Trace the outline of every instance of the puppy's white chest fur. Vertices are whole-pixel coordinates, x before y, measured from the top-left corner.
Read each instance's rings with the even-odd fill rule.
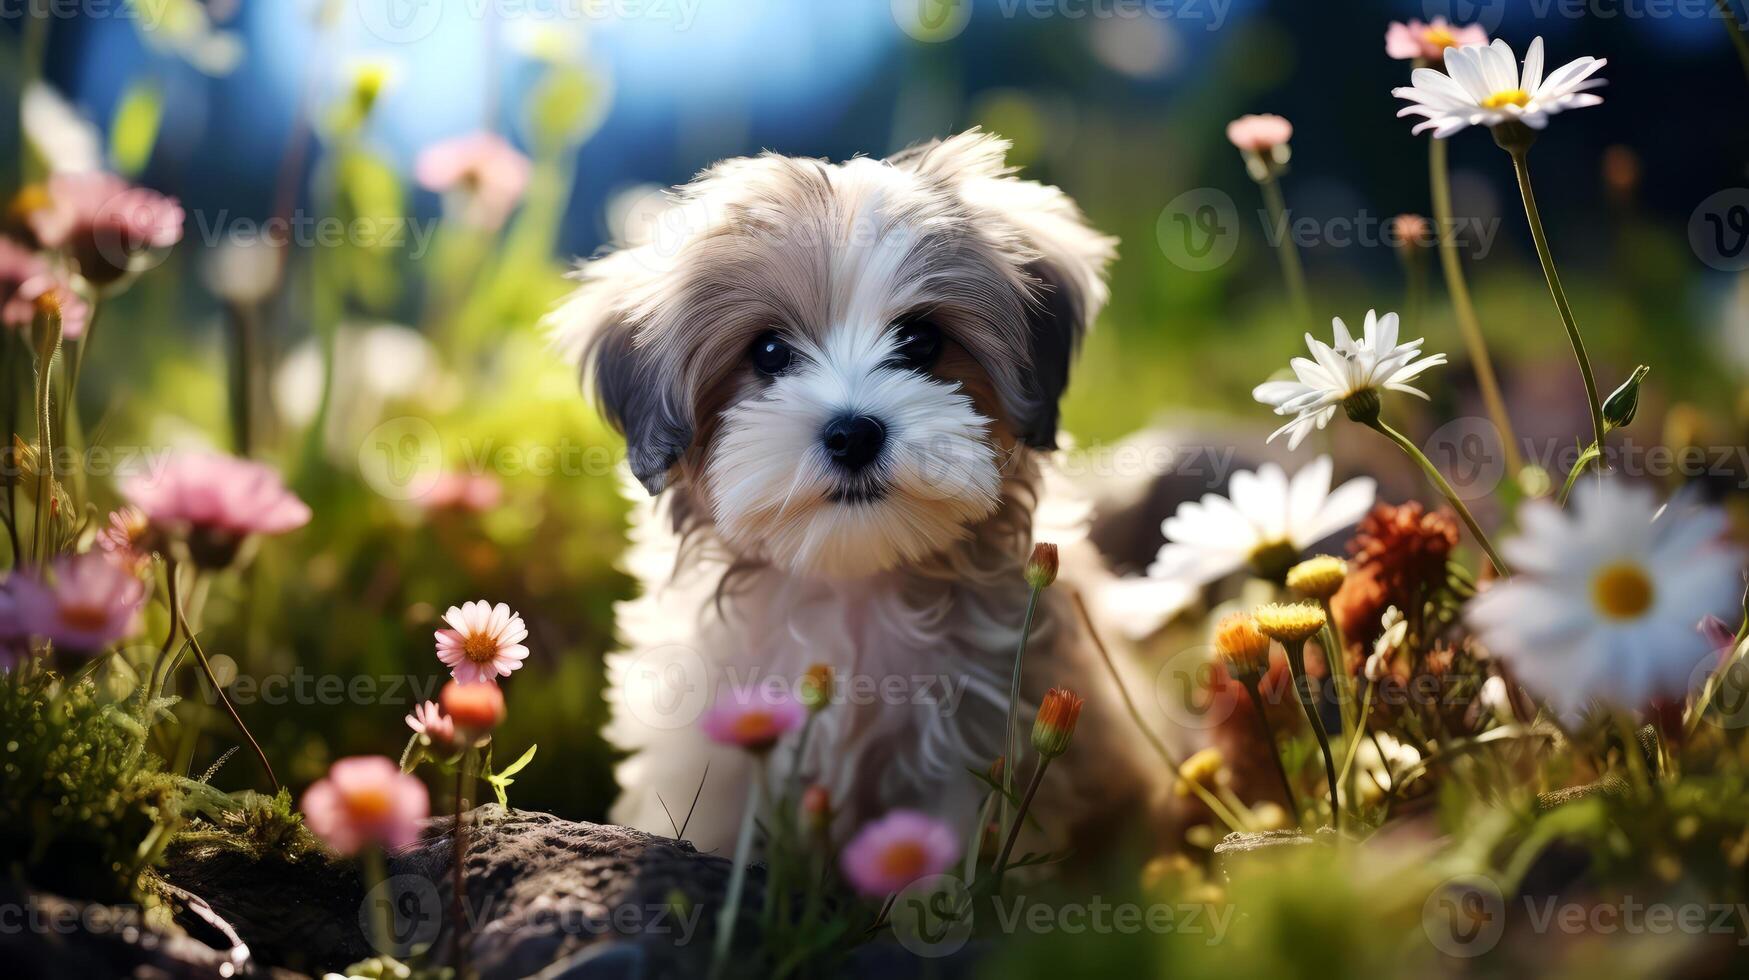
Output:
[[[704,850],[731,844],[745,795],[759,774],[753,758],[741,750],[714,745],[702,734],[697,719],[718,698],[760,699],[795,692],[797,680],[814,664],[827,664],[835,675],[829,703],[815,718],[803,758],[796,758],[798,737],[788,738],[765,763],[772,788],[781,790],[792,777],[828,789],[842,827],[849,828],[898,806],[919,807],[968,827],[983,796],[968,768],[981,770],[1000,754],[1011,664],[1027,597],[1017,565],[983,585],[900,570],[851,580],[800,576],[770,567],[732,575],[723,555],[693,553],[677,565],[678,543],[657,512],[645,515],[627,566],[645,587],[643,595],[620,606],[619,625],[626,650],[608,658],[613,716],[606,733],[613,745],[633,753],[617,771],[623,791],[611,815],[615,821],[657,833],[673,833],[669,815],[681,822],[702,779],[706,787],[686,834]]]

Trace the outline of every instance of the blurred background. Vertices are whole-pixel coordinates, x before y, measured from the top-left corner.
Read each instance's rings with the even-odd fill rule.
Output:
[[[885,155],[916,141],[980,125],[1013,140],[1012,164],[1069,192],[1122,247],[1109,308],[1087,346],[1066,404],[1065,426],[1083,448],[1114,442],[1150,425],[1220,433],[1252,457],[1272,425],[1249,391],[1303,345],[1249,178],[1223,127],[1242,112],[1280,112],[1296,125],[1284,191],[1295,220],[1311,219],[1303,249],[1317,316],[1403,308],[1410,331],[1465,362],[1431,250],[1392,248],[1382,226],[1400,212],[1428,213],[1427,142],[1394,116],[1410,66],[1384,54],[1387,22],[1444,15],[1523,45],[1542,34],[1554,65],[1586,54],[1609,59],[1604,106],[1559,117],[1531,155],[1543,211],[1606,389],[1642,361],[1654,367],[1635,437],[1644,443],[1744,445],[1749,357],[1749,201],[1743,67],[1713,3],[1209,0],[212,0],[0,1],[0,84],[21,112],[0,115],[0,184],[8,193],[81,156],[182,201],[184,241],[108,310],[79,394],[91,441],[126,451],[205,443],[271,460],[317,512],[309,528],[264,544],[246,571],[215,580],[202,605],[207,650],[261,693],[232,695],[292,786],[306,785],[337,755],[399,751],[414,691],[436,691],[431,634],[446,607],[476,597],[508,602],[530,621],[532,658],[509,682],[508,743],[542,748],[513,791],[518,806],[599,819],[612,796],[611,755],[602,743],[601,654],[612,647],[611,604],[630,590],[616,566],[626,527],[616,437],[603,427],[537,329],[572,259],[648,233],[658,192],[722,158],[766,150],[812,156]],[[1530,246],[1507,158],[1480,132],[1451,141],[1457,216],[1475,232],[1465,244],[1470,281],[1523,438],[1565,453],[1584,424],[1577,379]],[[414,177],[422,151],[479,130],[499,134],[530,161],[515,209],[485,216],[466,210],[466,187],[434,192]],[[161,748],[178,768],[199,773],[232,743],[223,718],[185,672],[183,724]],[[1173,242],[1176,216],[1212,201],[1222,216],[1211,262]],[[1420,421],[1481,416],[1460,369]],[[467,494],[434,494],[437,471],[478,477]],[[375,678],[374,694],[337,693],[323,678]],[[214,781],[234,789],[255,780],[241,759]],[[1418,274],[1429,290],[1413,304],[1406,288]]]

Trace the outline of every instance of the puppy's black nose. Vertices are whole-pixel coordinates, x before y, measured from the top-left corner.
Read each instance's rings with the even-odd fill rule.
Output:
[[[884,444],[886,435],[884,427],[877,419],[867,415],[839,416],[827,424],[822,433],[822,442],[829,455],[838,465],[851,472],[860,471],[876,460]]]

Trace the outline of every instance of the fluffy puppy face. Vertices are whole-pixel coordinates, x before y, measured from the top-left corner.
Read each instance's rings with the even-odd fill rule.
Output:
[[[861,158],[838,164],[769,155],[721,163],[676,192],[652,239],[587,263],[578,272],[583,284],[548,320],[562,347],[580,359],[608,418],[626,435],[631,470],[650,492],[684,494],[684,512],[706,521],[736,555],[809,574],[857,577],[920,561],[950,546],[998,508],[1004,468],[1016,453],[1054,446],[1058,403],[1075,346],[1105,296],[1103,274],[1115,243],[1089,229],[1073,203],[1055,189],[1013,178],[1002,163],[1006,143],[975,131],[879,160]]]

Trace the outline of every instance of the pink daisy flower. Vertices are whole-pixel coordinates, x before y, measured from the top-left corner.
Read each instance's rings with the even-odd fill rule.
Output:
[[[429,814],[429,792],[418,778],[402,772],[393,761],[383,756],[360,756],[338,759],[325,777],[310,786],[299,803],[308,828],[341,855],[354,855],[367,845],[378,844],[388,848],[402,848],[416,842],[420,824]]]
[[[131,505],[125,505],[110,514],[108,526],[97,533],[96,540],[99,547],[112,561],[138,574],[147,566],[156,547],[150,523],[143,512]]]
[[[135,631],[147,589],[140,579],[99,552],[88,552],[55,559],[44,578],[16,573],[8,582],[28,633],[48,640],[58,648],[96,654]]]
[[[449,608],[444,617],[448,628],[435,631],[437,657],[451,669],[455,680],[464,683],[496,681],[498,676],[507,676],[520,666],[530,652],[523,642],[529,635],[522,618],[503,603],[493,604],[480,600]]]
[[[201,567],[216,568],[228,566],[242,540],[251,534],[277,535],[304,526],[311,518],[311,509],[285,486],[279,475],[267,465],[218,453],[180,453],[146,471],[123,480],[121,493],[159,529],[187,538],[191,555]]]
[[[456,747],[456,733],[454,723],[436,702],[426,701],[415,706],[413,712],[405,717],[405,722],[412,731],[423,736],[428,745],[437,752],[447,754]]]
[[[49,178],[43,205],[27,212],[24,219],[43,247],[64,250],[77,264],[81,275],[93,284],[106,285],[136,270],[149,251],[171,247],[181,239],[185,213],[176,200],[131,184],[112,173],[58,173]]]
[[[786,692],[771,698],[761,697],[757,700],[744,691],[725,698],[719,698],[699,723],[707,736],[717,743],[738,747],[754,752],[768,751],[782,736],[800,727],[806,717],[806,708]]]
[[[502,486],[496,478],[489,475],[460,472],[447,472],[437,476],[430,489],[418,502],[429,511],[456,511],[474,513],[484,512],[497,506],[502,498]]]
[[[415,177],[420,185],[434,192],[460,191],[463,205],[461,219],[476,227],[491,229],[499,228],[522,197],[529,181],[530,160],[498,135],[488,132],[477,132],[439,142],[421,150],[415,164]]]
[[[960,853],[959,837],[947,823],[916,811],[896,810],[862,827],[841,854],[840,865],[847,880],[864,896],[881,897],[897,892],[918,879],[942,873],[954,864]]]
[[[1488,43],[1486,31],[1478,24],[1455,27],[1442,17],[1436,17],[1430,24],[1414,19],[1407,22],[1391,22],[1386,33],[1386,52],[1389,57],[1401,60],[1421,59],[1437,65],[1442,64],[1446,48]]]
[[[1265,154],[1288,142],[1293,132],[1293,125],[1282,116],[1271,114],[1252,114],[1243,116],[1229,123],[1226,132],[1229,141],[1242,150]]]
[[[20,283],[0,308],[0,321],[15,329],[28,329],[33,323],[41,304],[51,302],[57,305],[61,319],[61,335],[64,340],[76,340],[82,337],[89,322],[90,308],[83,298],[64,281],[51,272],[43,271]]]

